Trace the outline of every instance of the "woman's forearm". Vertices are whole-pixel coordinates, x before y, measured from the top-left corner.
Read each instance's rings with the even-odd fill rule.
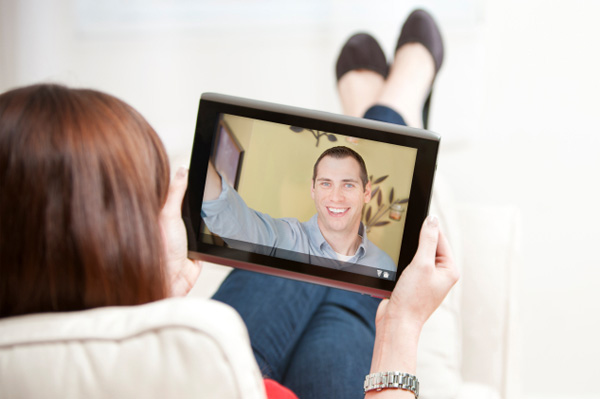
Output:
[[[385,372],[400,372],[415,375],[416,371],[417,352],[418,344],[421,328],[415,325],[411,325],[407,323],[401,323],[395,320],[391,321],[383,320],[378,324],[370,373]],[[384,389],[380,391],[371,391],[366,394],[365,398],[379,399],[394,398],[400,399],[405,398],[415,398],[412,392],[400,389]]]
[[[378,326],[376,336],[371,367],[371,373],[387,371],[399,371],[414,374],[416,370],[417,349],[421,328],[401,324],[394,322],[385,323],[383,326]]]

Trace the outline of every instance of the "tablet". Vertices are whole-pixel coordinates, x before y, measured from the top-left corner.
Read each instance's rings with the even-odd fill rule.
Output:
[[[388,123],[210,93],[201,96],[190,165],[188,188],[182,209],[188,235],[189,258],[345,289],[380,297],[389,297],[402,271],[411,261],[416,251],[421,226],[428,213],[435,173],[440,137],[431,132]]]

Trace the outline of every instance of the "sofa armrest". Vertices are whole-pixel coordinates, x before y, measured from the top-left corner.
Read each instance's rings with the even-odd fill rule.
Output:
[[[131,307],[110,307],[74,312],[38,314],[8,318],[0,321],[0,397],[89,398],[139,397],[150,398],[185,398],[216,397],[261,399],[265,397],[263,381],[252,353],[246,329],[240,317],[232,308],[219,302],[194,298],[177,298]]]

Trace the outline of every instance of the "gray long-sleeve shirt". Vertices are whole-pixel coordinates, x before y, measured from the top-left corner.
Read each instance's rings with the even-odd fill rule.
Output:
[[[280,249],[313,256],[334,260],[324,265],[322,261],[310,263],[318,263],[324,266],[340,269],[356,264],[394,272],[397,270],[397,266],[387,253],[368,240],[361,222],[358,233],[362,240],[355,254],[345,262],[340,262],[335,252],[323,236],[318,226],[316,213],[309,221],[301,222],[294,218],[274,218],[267,214],[256,211],[248,207],[238,193],[223,181],[221,194],[216,200],[204,202],[202,208],[202,216],[206,225],[211,232],[218,235],[227,241],[227,239],[259,245],[263,247]]]

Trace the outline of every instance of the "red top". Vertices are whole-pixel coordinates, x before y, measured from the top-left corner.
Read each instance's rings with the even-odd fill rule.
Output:
[[[273,380],[265,378],[264,381],[267,397],[269,399],[299,399],[292,391]]]

